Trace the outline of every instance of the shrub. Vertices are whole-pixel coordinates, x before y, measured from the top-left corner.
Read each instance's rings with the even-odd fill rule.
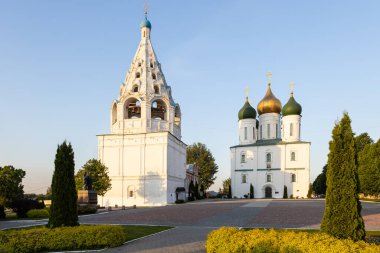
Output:
[[[97,212],[97,208],[95,206],[89,205],[79,205],[77,209],[78,211],[78,215],[89,214],[93,214]]]
[[[314,253],[337,252],[341,253],[352,252],[360,252],[371,253],[380,252],[380,246],[366,243],[362,241],[357,242],[347,239],[338,239],[324,233],[318,232],[314,233],[304,232],[286,231],[255,229],[246,231],[233,228],[223,227],[210,233],[206,243],[206,248],[208,253],[227,252],[266,252],[291,253],[289,252],[299,253],[303,252],[308,253]]]
[[[176,199],[175,204],[183,204],[184,202],[184,200],[183,200],[179,199],[181,200],[177,200]]]
[[[47,218],[49,217],[49,213],[48,210],[44,209],[33,209],[29,210],[26,214],[26,216],[29,218]]]
[[[11,206],[14,212],[16,212],[18,217],[20,218],[24,218],[27,217],[27,213],[29,210],[36,209],[41,209],[45,208],[45,206],[43,202],[39,202],[35,200],[29,199],[21,199],[14,201],[11,205]]]
[[[49,251],[78,250],[95,249],[110,247],[116,247],[122,245],[126,239],[126,234],[121,226],[101,225],[95,226],[62,227],[51,229],[44,227],[25,229],[19,229],[7,231],[0,231],[0,252],[16,252],[23,253]]]

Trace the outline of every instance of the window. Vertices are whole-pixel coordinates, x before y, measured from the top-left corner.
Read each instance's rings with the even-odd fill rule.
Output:
[[[242,183],[247,183],[247,175],[246,174],[242,174]]]
[[[260,125],[260,137],[262,140],[262,125]]]
[[[138,67],[141,67],[141,62],[139,62],[138,65]]]
[[[246,163],[246,154],[247,153],[243,152],[241,154],[241,163]]]
[[[244,139],[247,140],[247,127],[245,127],[244,130]]]
[[[140,78],[140,73],[138,71],[135,76],[136,78]]]
[[[268,123],[267,128],[267,137],[269,140],[270,136],[270,126]]]
[[[266,177],[266,182],[272,182],[272,175],[271,174],[267,174]]]
[[[152,75],[152,79],[155,80],[156,80],[156,74],[153,73]]]
[[[150,62],[150,67],[153,68],[153,62]]]
[[[133,197],[134,193],[131,189],[129,192],[129,197]]]
[[[296,161],[296,154],[293,150],[293,152],[291,152],[291,161]]]
[[[296,182],[296,174],[292,174],[291,177],[291,182]]]
[[[255,139],[255,127],[253,127],[253,130],[252,135],[254,141]]]
[[[266,162],[269,163],[271,162],[271,153],[267,153],[266,156]]]
[[[290,123],[290,136],[293,136],[293,123]]]
[[[154,86],[154,90],[155,94],[159,94],[159,88],[156,84],[156,86]]]
[[[278,138],[278,124],[276,124],[276,138]]]
[[[138,87],[139,86],[135,85],[133,87],[133,92],[138,92]]]

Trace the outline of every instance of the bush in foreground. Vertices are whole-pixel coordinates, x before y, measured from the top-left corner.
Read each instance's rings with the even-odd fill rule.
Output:
[[[49,213],[47,209],[31,209],[33,210],[29,210],[26,214],[27,217],[30,218],[49,218]]]
[[[16,252],[21,253],[38,252],[51,251],[74,250],[96,249],[108,247],[116,247],[122,245],[126,240],[126,235],[121,226],[99,225],[95,226],[62,227],[51,229],[43,227],[29,229],[4,231],[0,231],[0,252]]]
[[[206,243],[206,248],[208,253],[227,252],[246,252],[291,253],[291,252],[298,253],[316,253],[335,252],[339,253],[354,252],[373,253],[380,252],[380,246],[366,243],[362,241],[357,242],[347,239],[337,239],[327,234],[318,232],[314,233],[305,232],[283,231],[255,229],[247,231],[223,227],[210,233]]]
[[[79,205],[77,209],[78,213],[78,215],[91,214],[95,214],[97,212],[97,208],[96,206],[88,205]]]

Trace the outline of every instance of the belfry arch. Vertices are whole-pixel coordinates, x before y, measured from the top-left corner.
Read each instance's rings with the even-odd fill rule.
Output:
[[[159,99],[152,101],[151,108],[151,118],[154,119],[158,119],[158,118],[162,120],[167,120],[167,108],[166,104],[163,100]]]
[[[139,100],[133,97],[126,100],[124,110],[124,118],[129,119],[137,118],[141,118],[141,104]]]

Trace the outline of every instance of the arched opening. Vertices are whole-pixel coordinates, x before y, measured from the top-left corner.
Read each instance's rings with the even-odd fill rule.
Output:
[[[267,168],[271,168],[272,158],[272,157],[271,153],[267,153],[266,156],[266,162]]]
[[[117,106],[115,102],[112,107],[112,124],[116,123],[117,119]]]
[[[138,92],[138,85],[134,85],[132,89],[133,92]]]
[[[153,119],[157,119],[166,120],[166,113],[167,109],[166,108],[166,104],[161,100],[156,100],[152,102],[151,111],[151,118]]]
[[[243,151],[241,153],[240,159],[241,157],[241,163],[246,163],[246,153],[247,152]]]
[[[175,121],[174,121],[177,126],[180,126],[181,120],[181,111],[179,105],[176,105],[175,110]]]
[[[293,152],[291,152],[291,161],[296,161],[296,154],[293,150]]]
[[[156,80],[156,74],[154,73],[152,73],[152,79],[155,80]]]
[[[125,118],[130,119],[137,118],[141,118],[141,105],[140,101],[135,98],[131,98],[126,101],[125,112],[126,112],[125,117]]]
[[[150,62],[150,67],[153,68],[154,67],[153,62]]]
[[[128,192],[128,198],[134,198],[135,196],[135,191],[134,186],[128,186],[127,190]]]
[[[291,182],[296,182],[296,174],[292,174],[291,177]]]
[[[293,136],[293,123],[290,123],[290,136]]]
[[[138,78],[140,78],[140,72],[136,72],[136,73],[135,77]]]
[[[139,62],[138,65],[138,67],[141,67],[141,62]]]
[[[265,187],[265,198],[272,198],[272,188],[270,186],[266,186],[268,187]]]
[[[154,92],[155,94],[159,94],[159,88],[156,84],[154,87]]]

